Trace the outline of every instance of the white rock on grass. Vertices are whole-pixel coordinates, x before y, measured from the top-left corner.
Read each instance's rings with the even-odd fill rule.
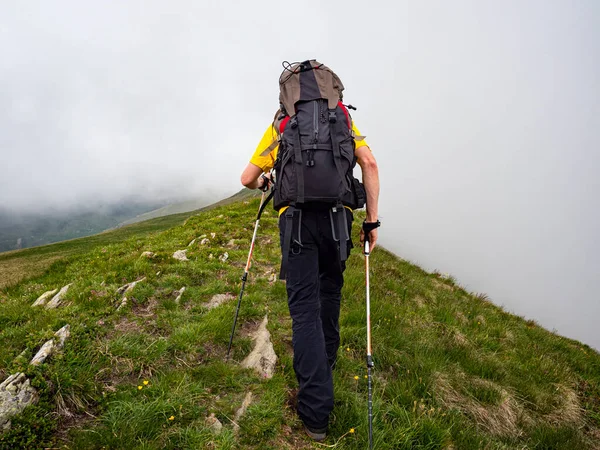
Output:
[[[174,253],[172,257],[180,261],[187,261],[190,259],[188,259],[186,254],[187,252],[187,250],[179,250],[175,252]]]
[[[276,282],[277,280],[277,275],[275,273],[271,273],[271,274],[268,279],[269,282],[272,283]]]
[[[188,247],[192,246],[196,241],[196,238],[194,238],[188,245]]]
[[[32,306],[43,306],[51,296],[55,295],[58,291],[58,288],[53,290],[45,292],[40,296],[37,299],[33,304]]]
[[[210,310],[219,306],[225,302],[235,298],[236,297],[230,294],[217,294],[213,296],[209,302],[202,305]]]
[[[0,432],[10,430],[11,422],[11,418],[20,413],[28,406],[37,403],[39,398],[36,390],[30,385],[30,381],[26,378],[24,373],[19,372],[8,377],[5,381],[0,384]]]
[[[137,284],[144,281],[147,277],[144,277],[139,280],[134,281],[126,284],[118,288],[117,292],[117,295],[122,295],[132,291]]]
[[[274,373],[277,357],[270,339],[270,334],[267,328],[268,319],[266,315],[256,332],[252,335],[254,342],[254,347],[250,354],[242,361],[241,366],[247,368],[251,368],[255,370],[262,376],[266,378],[271,378]]]
[[[182,287],[180,290],[176,291],[174,291],[178,293],[178,294],[175,300],[176,303],[180,303],[182,296],[186,289],[186,287]]]
[[[207,245],[210,241],[209,239],[205,237],[206,238],[204,238],[200,241],[200,245]]]
[[[216,235],[217,234],[213,232],[211,233],[210,234],[212,239],[215,239]]]
[[[123,295],[118,307],[117,306],[117,311],[121,310],[121,309],[127,305],[128,301],[126,294],[132,291],[138,283],[142,282],[147,278],[145,277],[144,277],[139,280],[134,281],[126,284],[117,289],[117,295]]]
[[[58,307],[62,304],[64,297],[72,283],[61,288],[60,290],[45,306],[46,309],[54,309]]]
[[[238,434],[240,428],[237,422],[242,418],[253,399],[253,395],[252,392],[248,392],[245,397],[240,408],[236,412],[234,416],[233,427],[234,433]]]
[[[128,304],[128,300],[127,296],[124,296],[121,301],[118,307],[117,306],[117,311],[119,311],[123,308]]]
[[[145,257],[149,259],[151,259],[155,257],[155,253],[150,251],[145,251],[139,256],[141,257]]]
[[[216,435],[218,435],[222,432],[223,426],[221,422],[217,419],[214,413],[213,414],[212,412],[210,416],[206,418],[206,424],[209,429]]]
[[[226,251],[223,255],[219,256],[219,260],[224,263],[228,260],[229,256],[227,252]]]
[[[70,326],[67,324],[55,333],[55,337],[53,339],[46,341],[43,345],[33,358],[30,363],[32,365],[37,366],[41,364],[49,357],[64,348],[64,344],[66,340],[70,335]]]

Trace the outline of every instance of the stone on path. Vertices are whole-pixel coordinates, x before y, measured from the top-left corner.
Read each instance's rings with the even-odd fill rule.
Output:
[[[47,341],[43,345],[33,358],[30,363],[32,365],[37,366],[43,363],[48,357],[64,348],[64,344],[66,340],[70,335],[70,326],[67,324],[55,333],[55,337]]]
[[[9,429],[11,425],[11,418],[20,413],[28,406],[36,403],[39,398],[36,390],[30,385],[30,381],[26,378],[24,373],[19,372],[8,377],[5,381],[0,384],[0,433]]]
[[[255,369],[259,374],[266,378],[270,378],[273,376],[277,359],[272,343],[270,339],[270,334],[267,328],[268,318],[266,314],[264,319],[256,332],[252,336],[255,344],[253,349],[251,352],[241,363],[242,367]]]
[[[186,254],[187,252],[187,250],[179,250],[175,252],[174,253],[172,257],[180,261],[187,261],[190,259],[188,259]]]
[[[58,288],[53,290],[44,293],[36,300],[32,306],[43,306],[50,297],[54,295],[58,292]]]
[[[205,307],[210,310],[219,306],[225,302],[227,301],[235,298],[236,297],[231,294],[228,293],[224,294],[216,294],[212,297],[210,301],[202,305]]]
[[[186,289],[186,287],[182,287],[180,290],[176,291],[174,291],[178,293],[178,294],[175,300],[176,303],[180,303],[182,296]]]
[[[65,294],[66,294],[69,288],[72,284],[68,284],[60,289],[60,290],[45,306],[46,309],[54,309],[61,305]]]

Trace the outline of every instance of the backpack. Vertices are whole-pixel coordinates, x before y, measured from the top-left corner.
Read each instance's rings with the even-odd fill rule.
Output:
[[[316,203],[347,206],[352,209],[363,208],[366,197],[364,187],[353,175],[353,170],[356,164],[354,136],[352,130],[352,121],[347,107],[342,104],[342,92],[344,88],[340,79],[329,68],[314,59],[300,63],[284,63],[284,70],[279,79],[280,89],[280,108],[275,117],[273,125],[278,134],[279,150],[274,166],[275,170],[274,208],[278,210],[285,205],[300,207],[308,203]]]

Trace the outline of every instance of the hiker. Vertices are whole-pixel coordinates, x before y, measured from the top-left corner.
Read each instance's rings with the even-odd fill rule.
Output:
[[[280,278],[285,279],[293,332],[294,368],[299,385],[297,397],[297,411],[309,436],[318,441],[325,439],[330,415],[334,405],[332,370],[335,366],[340,339],[339,330],[339,315],[345,263],[351,248],[352,209],[362,208],[366,202],[366,219],[360,234],[361,245],[364,240],[364,230],[368,229],[371,250],[377,243],[379,181],[377,164],[364,138],[359,133],[348,112],[349,107],[342,104],[343,85],[337,75],[324,65],[314,60],[300,63],[284,63],[284,69],[280,77],[280,107],[241,176],[242,184],[252,189],[269,187],[272,180],[267,174],[275,168],[274,207],[278,212],[282,258]],[[357,162],[361,168],[364,185],[353,177],[352,170]]]

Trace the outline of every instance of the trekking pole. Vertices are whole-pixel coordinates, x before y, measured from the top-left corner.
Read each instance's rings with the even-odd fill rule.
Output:
[[[369,435],[369,449],[373,449],[373,422],[372,399],[372,369],[374,365],[372,357],[371,336],[370,307],[370,288],[369,263],[370,247],[368,237],[368,233],[365,233],[365,240],[364,245],[366,277],[366,300],[367,322],[367,360],[366,358],[368,375],[368,413]]]
[[[372,370],[374,366],[372,356],[371,333],[370,308],[370,285],[369,266],[370,244],[369,238],[370,236],[370,232],[380,226],[379,221],[372,223],[363,222],[364,238],[365,270],[366,276],[366,301],[367,323],[367,357],[366,359],[368,375],[368,413],[369,435],[369,449],[373,449],[373,418],[372,395]]]
[[[247,278],[251,265],[251,261],[259,224],[260,218],[264,209],[273,196],[274,190],[269,194],[265,200],[267,189],[265,189],[262,194],[254,230],[250,248],[244,273],[241,279],[242,281],[242,285],[237,304],[232,328],[227,351],[226,360],[229,360],[229,357],[236,325]]]

